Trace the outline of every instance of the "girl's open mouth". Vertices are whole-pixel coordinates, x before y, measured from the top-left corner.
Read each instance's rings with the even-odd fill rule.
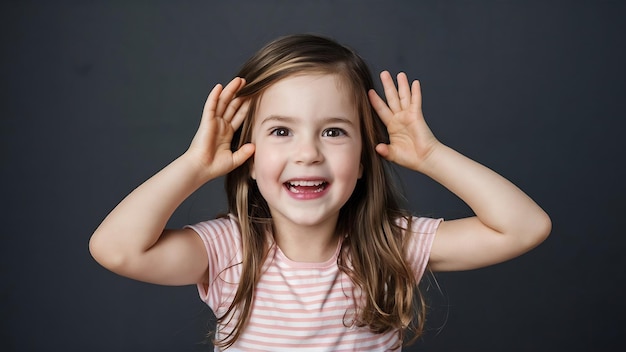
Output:
[[[289,181],[284,183],[286,188],[291,192],[296,193],[318,193],[323,191],[327,186],[328,182],[321,180],[295,180],[293,181]]]

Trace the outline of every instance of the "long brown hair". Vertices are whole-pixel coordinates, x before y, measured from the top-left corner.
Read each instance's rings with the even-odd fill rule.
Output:
[[[425,319],[424,301],[418,289],[414,273],[406,261],[405,244],[409,236],[404,236],[405,230],[411,226],[410,215],[400,208],[400,196],[391,179],[390,165],[375,152],[376,143],[388,142],[386,128],[371,107],[367,95],[368,90],[374,88],[370,71],[363,59],[353,50],[325,37],[306,34],[300,34],[280,38],[266,45],[244,64],[237,76],[246,78],[246,85],[238,92],[238,96],[250,99],[250,110],[241,128],[236,132],[232,142],[233,150],[250,141],[256,108],[260,97],[266,88],[281,79],[294,74],[311,73],[336,74],[343,78],[351,92],[359,114],[362,145],[361,163],[363,167],[363,174],[350,198],[340,211],[336,232],[345,236],[337,262],[339,269],[348,275],[362,295],[359,300],[355,299],[357,310],[353,320],[357,326],[367,326],[374,334],[397,330],[402,341],[408,329],[417,337],[422,333]],[[224,315],[218,317],[218,324],[227,325],[237,315],[236,324],[222,340],[213,342],[219,347],[230,347],[239,337],[247,325],[256,286],[262,274],[262,268],[269,249],[267,235],[272,229],[270,210],[250,176],[252,160],[250,160],[226,176],[226,189],[229,205],[229,212],[236,215],[241,230],[243,255],[240,281],[232,303]],[[406,218],[406,228],[398,226],[400,218]]]

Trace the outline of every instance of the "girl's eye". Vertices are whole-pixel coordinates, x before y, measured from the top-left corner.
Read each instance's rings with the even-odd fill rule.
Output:
[[[275,129],[271,130],[271,135],[282,137],[283,136],[288,136],[290,135],[290,131],[286,128],[282,127],[277,127],[279,128],[273,128]]]
[[[330,128],[323,131],[322,136],[327,137],[338,137],[346,135],[346,131],[340,128]]]

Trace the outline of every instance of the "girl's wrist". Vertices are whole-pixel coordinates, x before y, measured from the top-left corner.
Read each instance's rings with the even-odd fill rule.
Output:
[[[210,168],[201,162],[194,156],[189,154],[189,152],[185,152],[176,159],[175,162],[177,164],[181,167],[188,176],[188,181],[193,182],[191,183],[199,188],[199,187],[213,179],[219,176],[212,175]]]
[[[442,156],[441,154],[445,152],[444,150],[450,148],[437,140],[435,140],[426,155],[422,158],[420,162],[415,165],[414,169],[419,172],[429,176],[436,170],[436,167]]]

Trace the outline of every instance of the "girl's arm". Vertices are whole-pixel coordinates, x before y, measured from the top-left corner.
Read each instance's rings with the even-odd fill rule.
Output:
[[[246,83],[240,78],[236,78],[225,87],[217,84],[207,98],[199,128],[189,148],[185,153],[134,190],[114,208],[92,235],[89,246],[92,256],[104,267],[118,274],[142,281],[167,285],[183,285],[201,282],[207,270],[208,257],[201,239],[193,230],[164,230],[167,222],[177,207],[190,195],[206,182],[229,172],[245,162],[254,152],[254,147],[248,143],[232,154],[230,144],[234,131],[241,125],[249,105],[238,98],[233,99],[234,95]]]
[[[488,168],[466,157],[438,141],[425,123],[421,107],[421,95],[419,82],[415,80],[410,88],[406,74],[400,73],[397,78],[398,84],[397,90],[390,74],[386,71],[381,74],[387,104],[372,90],[369,94],[372,105],[387,127],[391,144],[380,144],[375,148],[381,156],[402,166],[421,172],[440,183],[468,204],[476,216],[443,222],[439,228],[432,247],[430,265],[434,271],[450,271],[474,269],[505,261],[520,255],[540,244],[551,232],[551,222],[547,214],[530,198],[512,183]]]

